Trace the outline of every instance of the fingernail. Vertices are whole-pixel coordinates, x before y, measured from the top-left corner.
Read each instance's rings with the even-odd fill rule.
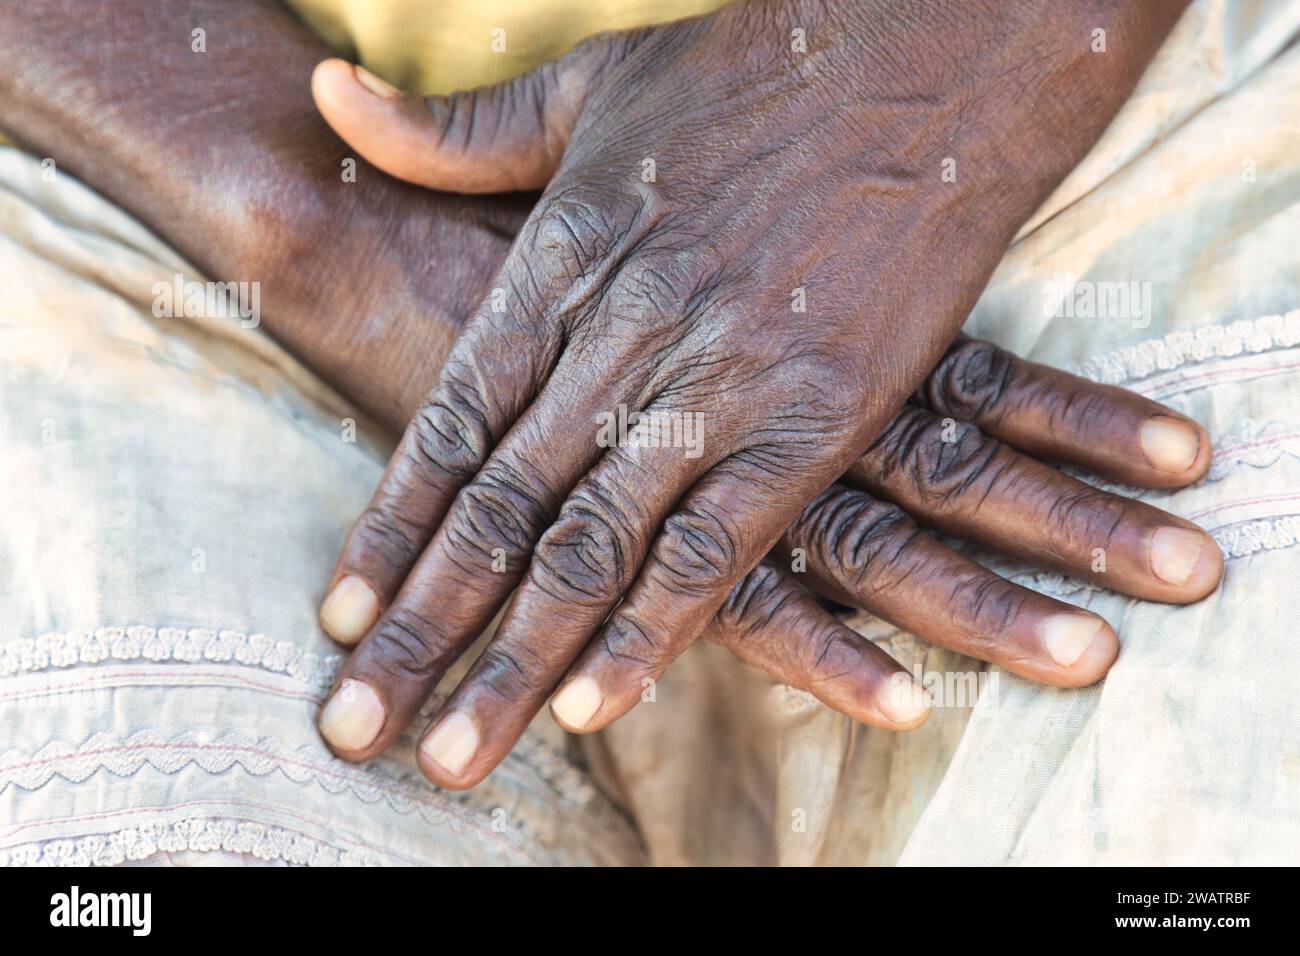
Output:
[[[397,97],[400,91],[389,83],[360,65],[354,65],[354,74],[358,82],[373,93],[385,99],[391,99]]]
[[[377,736],[385,720],[385,708],[375,692],[364,682],[350,678],[344,680],[322,710],[318,720],[318,726],[324,738],[340,750],[358,750],[369,746]]]
[[[479,745],[479,734],[473,720],[463,712],[453,711],[442,719],[420,745],[424,754],[454,776],[459,776],[472,759]]]
[[[1157,415],[1147,419],[1140,429],[1140,442],[1142,449],[1150,464],[1158,470],[1175,473],[1186,471],[1195,461],[1199,452],[1200,439],[1198,431],[1189,423],[1167,416]]]
[[[1193,573],[1205,545],[1206,537],[1202,532],[1178,527],[1165,527],[1157,530],[1152,537],[1150,560],[1154,574],[1166,583],[1177,586],[1185,584]]]
[[[359,641],[370,629],[378,618],[380,610],[378,597],[366,583],[356,576],[349,575],[342,578],[335,586],[322,604],[319,615],[321,625],[328,635],[342,643],[353,644]]]
[[[595,680],[585,675],[572,680],[561,689],[551,701],[551,710],[562,725],[576,729],[580,729],[586,726],[599,708],[604,699]]]
[[[1043,641],[1052,659],[1061,666],[1069,667],[1081,658],[1102,631],[1103,623],[1100,618],[1090,615],[1066,612],[1047,616],[1043,626]]]
[[[880,702],[881,708],[887,717],[895,723],[905,725],[913,723],[929,712],[931,705],[930,697],[923,688],[907,675],[902,673],[893,675],[890,681],[890,686]]]

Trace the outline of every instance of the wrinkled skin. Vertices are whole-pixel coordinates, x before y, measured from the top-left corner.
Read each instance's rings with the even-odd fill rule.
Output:
[[[401,431],[467,316],[481,298],[532,204],[529,197],[460,197],[418,189],[377,174],[362,161],[356,182],[344,182],[341,163],[354,155],[317,115],[308,86],[311,70],[331,50],[280,4],[269,0],[168,0],[121,0],[92,4],[71,0],[0,5],[0,125],[9,135],[138,216],[211,276],[261,282],[264,325],[280,342],[392,431]],[[207,54],[192,53],[188,35],[200,23],[211,41]]]
[[[1038,5],[883,4],[757,0],[699,19],[591,40],[559,62],[504,86],[422,103],[375,87],[369,115],[349,109],[342,63],[316,73],[317,99],[334,128],[380,168],[431,187],[476,192],[547,185],[482,304],[466,327],[343,549],[333,580],[348,593],[350,638],[364,635],[322,724],[337,753],[360,760],[392,740],[448,667],[509,599],[497,632],[420,742],[421,769],[438,784],[460,788],[478,782],[501,758],[568,671],[551,711],[570,730],[594,730],[617,718],[698,634],[789,525],[869,446],[943,352],[1017,227],[1094,139],[1171,22],[1177,6],[1119,9],[1107,23],[1127,40],[1128,54],[1103,63],[1084,41],[1096,10],[1077,20]],[[704,420],[704,454],[600,441],[601,418],[621,408]],[[955,454],[933,447],[925,477],[943,477]],[[792,25],[807,31],[808,54],[791,55],[787,42]],[[940,174],[954,152],[971,172],[947,184]],[[924,715],[904,703],[892,709],[895,725],[910,725]],[[1191,566],[1215,576],[1217,563],[1192,551]],[[885,466],[882,484],[907,469]]]
[[[336,172],[346,151],[313,115],[304,80],[326,51],[274,6],[245,1],[235,4],[120,4],[97,29],[114,43],[97,49],[98,60],[70,55],[86,27],[84,9],[43,3],[0,13],[0,39],[8,64],[0,123],[141,216],[215,276],[262,279],[266,324],[273,333],[394,429],[415,414],[471,304],[488,289],[527,207],[517,199],[461,199],[408,187],[363,166],[357,183],[343,185]],[[725,597],[705,634],[761,667],[861,720],[896,729],[918,723],[925,713],[892,710],[896,663],[835,621],[795,581],[875,612],[920,635],[1049,683],[1077,686],[1100,678],[1118,651],[1115,635],[1096,617],[1001,580],[919,531],[917,521],[1138,596],[1165,601],[1194,601],[1213,587],[1221,564],[1212,543],[1187,580],[1172,586],[1153,573],[1151,544],[1158,529],[1193,525],[1095,490],[1011,450],[1065,460],[1127,484],[1175,488],[1197,479],[1209,464],[1208,441],[1194,424],[1141,398],[1022,362],[986,344],[963,341],[947,354],[927,383],[844,478],[802,510],[783,535],[771,560],[743,576]],[[1147,465],[1139,437],[1152,414],[1183,421],[1196,439],[1185,467],[1164,470]],[[194,64],[184,44],[167,45],[198,12],[243,52]],[[1098,636],[1069,665],[1055,662],[1045,640],[1048,619],[1061,615],[1086,621]],[[368,93],[352,84],[331,89],[318,71],[317,97],[331,122],[374,118]],[[358,554],[370,581],[395,594],[406,569],[385,536]],[[228,116],[242,133],[212,153],[191,116]],[[363,757],[389,743],[404,713],[396,707],[376,740],[343,756]],[[496,702],[507,725],[537,705],[528,696]],[[425,174],[434,164],[416,127],[406,155]],[[1107,547],[1110,571],[1091,572],[1092,546]],[[790,551],[804,552],[808,571],[790,575]],[[405,132],[376,125],[388,150]],[[502,756],[514,738],[505,734],[489,742]],[[963,423],[941,438],[945,416]],[[371,157],[386,167],[398,162],[388,153]],[[240,228],[252,218],[266,227]]]

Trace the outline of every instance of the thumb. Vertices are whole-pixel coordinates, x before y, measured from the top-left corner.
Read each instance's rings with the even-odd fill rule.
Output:
[[[434,189],[474,194],[541,189],[555,173],[590,86],[610,58],[611,45],[600,40],[584,43],[563,57],[519,77],[494,86],[426,98],[399,91],[369,71],[336,58],[319,62],[312,75],[312,94],[319,111],[334,131],[371,164],[398,178]]]

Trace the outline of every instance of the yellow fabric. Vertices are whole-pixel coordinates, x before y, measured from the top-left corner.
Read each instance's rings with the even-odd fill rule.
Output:
[[[495,83],[516,76],[560,55],[584,38],[600,32],[643,26],[710,12],[726,4],[726,0],[436,0],[287,0],[306,22],[345,56],[351,58],[400,88],[424,94],[443,93]]]

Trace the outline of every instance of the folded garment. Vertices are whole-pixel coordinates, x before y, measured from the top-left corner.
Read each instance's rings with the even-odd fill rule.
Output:
[[[0,861],[14,863],[228,862],[233,863],[976,863],[1293,863],[1300,859],[1300,659],[1293,644],[1300,562],[1300,310],[1300,165],[1291,118],[1300,112],[1300,6],[1199,0],[1188,11],[1101,142],[1022,230],[971,317],[968,330],[1031,357],[1143,392],[1206,423],[1217,449],[1210,475],[1193,489],[1139,494],[1210,529],[1229,558],[1222,589],[1190,608],[1147,604],[985,555],[1001,573],[1099,612],[1119,629],[1125,649],[1104,685],[1067,691],[1036,686],[859,616],[857,628],[943,691],[930,722],[905,736],[864,728],[701,643],[680,658],[645,703],[604,733],[570,741],[543,715],[488,782],[463,795],[437,791],[414,770],[411,736],[365,767],[336,761],[316,736],[315,715],[341,658],[314,620],[330,565],[351,520],[366,502],[388,452],[359,414],[240,315],[158,308],[158,290],[208,281],[126,215],[36,157],[0,147],[0,485],[7,505],[0,547]],[[428,37],[378,20],[342,40],[366,57],[371,37],[394,43],[392,80],[421,61]],[[487,66],[450,85],[495,78]],[[299,0],[311,19],[328,5]]]

